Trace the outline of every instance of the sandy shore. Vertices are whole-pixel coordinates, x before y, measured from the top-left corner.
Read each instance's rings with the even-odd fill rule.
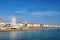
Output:
[[[13,29],[15,28],[11,29],[1,29],[0,27],[0,32],[9,32],[18,31],[22,31],[27,30],[25,31],[32,30],[47,30],[56,29],[60,29],[60,28],[48,28],[42,27],[40,28],[19,28]]]

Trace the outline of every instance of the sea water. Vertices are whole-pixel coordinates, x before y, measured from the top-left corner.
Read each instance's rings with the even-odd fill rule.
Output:
[[[0,40],[60,40],[60,29],[55,29],[53,30],[37,30],[25,31],[21,31],[9,32],[0,32]]]

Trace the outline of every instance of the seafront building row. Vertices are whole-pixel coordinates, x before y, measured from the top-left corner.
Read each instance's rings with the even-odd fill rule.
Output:
[[[0,28],[19,28],[30,27],[59,27],[60,29],[60,26],[55,25],[51,25],[43,24],[36,24],[35,22],[35,24],[24,22],[25,23],[17,22],[14,21],[15,19],[12,20],[12,22],[7,23],[3,22],[0,18]]]
[[[4,29],[7,28],[43,28],[41,27],[45,28],[44,27],[48,28],[49,27],[60,28],[60,26],[54,25],[41,24],[34,23],[30,23],[24,22],[25,23],[19,22],[17,22],[16,16],[10,16],[10,20],[12,21],[8,22],[4,22],[3,19],[0,19],[0,28]]]

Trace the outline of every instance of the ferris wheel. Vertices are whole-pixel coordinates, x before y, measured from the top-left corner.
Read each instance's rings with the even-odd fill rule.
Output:
[[[17,23],[16,22],[17,19],[15,15],[10,15],[9,17],[9,21],[13,23]]]

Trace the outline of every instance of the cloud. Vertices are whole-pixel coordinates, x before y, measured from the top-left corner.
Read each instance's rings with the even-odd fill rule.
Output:
[[[16,11],[16,13],[21,13],[25,15],[36,16],[42,17],[47,16],[53,16],[60,15],[60,12],[58,11],[40,11],[36,12],[38,11],[33,12],[24,10],[19,10],[21,11]]]
[[[20,11],[16,11],[16,13],[27,13],[29,11],[23,10],[18,10]]]
[[[60,15],[60,12],[54,11],[43,11],[41,12],[33,12],[29,15],[37,15],[44,16],[44,15],[48,16],[59,15]]]

